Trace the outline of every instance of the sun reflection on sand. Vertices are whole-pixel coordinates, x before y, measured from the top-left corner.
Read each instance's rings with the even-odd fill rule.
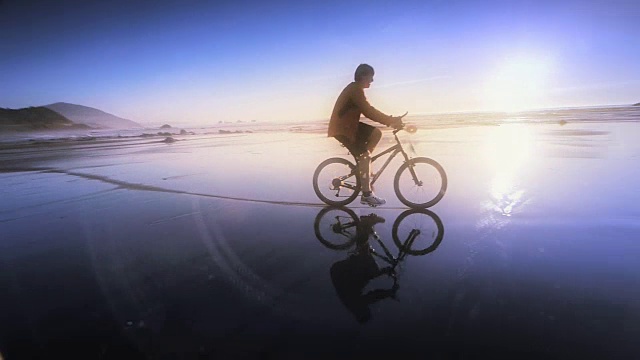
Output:
[[[502,215],[511,216],[513,209],[521,203],[525,192],[523,189],[518,189],[515,184],[512,174],[506,173],[498,173],[493,179],[491,185],[491,199],[487,205],[496,211],[501,212]]]
[[[485,163],[493,169],[491,170],[500,171],[513,172],[521,167],[531,156],[533,145],[533,139],[530,129],[525,125],[515,124],[499,125],[489,136],[484,143],[484,149]]]
[[[519,180],[522,176],[521,171],[531,159],[533,147],[533,141],[530,129],[524,125],[504,125],[497,128],[485,141],[484,150],[485,163],[489,171],[493,173],[489,191],[490,197],[483,206],[485,210],[498,212],[505,216],[511,216],[516,208],[523,204],[526,190],[522,188]]]

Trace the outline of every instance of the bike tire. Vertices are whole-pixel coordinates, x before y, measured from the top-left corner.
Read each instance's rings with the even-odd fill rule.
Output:
[[[401,165],[396,173],[394,180],[394,190],[399,200],[404,204],[415,209],[422,209],[430,207],[439,202],[445,194],[447,187],[447,179],[446,174],[443,168],[439,163],[432,159],[424,157],[418,157],[410,160]],[[412,171],[419,172],[418,177],[423,177],[418,179],[424,183],[420,185],[412,184],[407,180],[413,181]],[[418,199],[419,193],[422,193],[422,199]]]
[[[349,248],[355,243],[359,218],[354,211],[345,207],[334,206],[330,206],[322,209],[315,218],[314,225],[314,232],[318,240],[327,248],[335,250],[343,250]],[[336,225],[340,225],[337,219],[342,211],[342,217],[349,219],[344,225],[353,225],[345,228],[351,231],[337,232]],[[327,218],[326,216],[333,212],[337,213],[335,223],[332,223],[331,217]],[[332,236],[329,240],[329,235],[333,235],[336,234],[335,238]],[[337,226],[342,230],[343,230],[341,226]]]
[[[421,256],[435,251],[441,243],[444,236],[444,226],[440,218],[432,211],[425,209],[409,209],[400,214],[396,219],[392,228],[392,237],[396,245],[400,249],[410,255]],[[420,230],[420,235],[417,235],[408,247],[405,243],[410,229],[415,230]],[[435,226],[436,234],[433,233],[433,224]]]
[[[361,188],[359,175],[357,177],[356,165],[346,159],[337,157],[330,158],[320,163],[314,172],[313,179],[313,185],[314,191],[320,200],[329,205],[334,206],[344,206],[354,201],[359,193]],[[332,183],[336,178],[344,175],[349,180],[348,184],[354,188],[339,186],[340,190],[332,189]],[[338,195],[340,191],[346,191],[349,195],[340,197]],[[334,191],[335,195],[331,196]]]

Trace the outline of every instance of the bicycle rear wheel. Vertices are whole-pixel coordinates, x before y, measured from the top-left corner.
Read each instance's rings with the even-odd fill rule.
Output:
[[[447,186],[447,179],[446,174],[441,165],[434,160],[423,157],[419,157],[410,160],[401,165],[396,174],[394,180],[394,190],[399,200],[404,204],[412,208],[418,208],[418,209],[431,207],[441,200],[445,193]]]
[[[398,248],[410,255],[424,255],[434,251],[440,244],[444,235],[444,227],[442,221],[436,214],[429,210],[425,209],[411,209],[400,214],[394,223],[392,229],[392,237]]]
[[[349,204],[357,197],[360,190],[360,180],[355,165],[345,158],[330,158],[322,162],[316,169],[313,176],[313,187],[316,194],[324,203],[334,206],[343,206]]]
[[[359,221],[359,217],[350,209],[343,207],[336,207],[330,206],[322,209],[315,218],[314,225],[314,231],[317,238],[322,244],[328,248],[336,250],[341,250],[346,249],[352,246],[356,240],[357,229],[357,225]]]

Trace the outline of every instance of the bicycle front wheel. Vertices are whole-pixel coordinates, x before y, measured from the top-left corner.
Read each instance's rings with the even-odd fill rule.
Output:
[[[322,162],[316,169],[313,176],[313,187],[316,194],[324,203],[334,206],[343,206],[349,204],[357,197],[360,190],[360,180],[355,165],[345,158],[330,158]]]
[[[392,238],[399,249],[409,254],[418,256],[427,254],[433,252],[441,244],[444,234],[444,227],[440,218],[433,212],[426,209],[409,209],[400,214],[394,223],[392,229]]]
[[[410,207],[419,209],[431,207],[441,200],[445,193],[447,186],[447,179],[446,174],[441,165],[434,160],[423,157],[419,157],[410,160],[401,165],[396,174],[394,180],[394,190],[399,200],[404,204]]]

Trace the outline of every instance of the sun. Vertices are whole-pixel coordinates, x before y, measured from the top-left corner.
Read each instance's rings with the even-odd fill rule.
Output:
[[[505,59],[496,70],[485,85],[484,90],[485,106],[488,110],[503,111],[519,111],[539,107],[544,107],[545,98],[548,90],[546,86],[548,81],[551,70],[551,65],[549,60],[543,57],[530,55],[526,56],[518,56]]]

